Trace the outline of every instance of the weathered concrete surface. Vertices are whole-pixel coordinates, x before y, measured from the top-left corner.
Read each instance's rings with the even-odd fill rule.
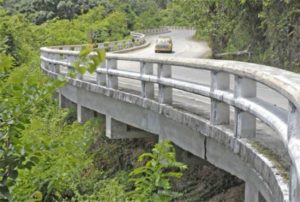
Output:
[[[61,93],[74,102],[78,103],[101,114],[108,114],[123,123],[130,125],[171,140],[177,145],[198,156],[242,179],[255,185],[267,201],[285,201],[286,194],[282,193],[282,190],[288,190],[282,178],[276,174],[276,170],[268,160],[255,153],[250,144],[238,141],[232,136],[232,132],[221,126],[214,127],[207,121],[195,116],[164,105],[160,105],[155,102],[145,99],[141,99],[137,96],[117,91],[108,90],[92,84],[74,80],[71,85],[68,85],[61,90]],[[262,182],[262,178],[267,180]],[[282,184],[278,184],[281,180]]]
[[[112,116],[106,115],[106,136],[111,139],[123,139],[142,138],[146,138],[154,136],[144,131],[133,127],[116,120],[111,117]]]
[[[189,139],[197,139],[199,135],[205,139],[196,141],[204,148],[204,152],[191,148],[191,152],[208,160],[237,176],[248,182],[246,197],[252,195],[251,192],[257,193],[253,199],[258,202],[262,197],[270,201],[288,201],[288,191],[286,179],[281,176],[277,166],[265,156],[252,146],[251,138],[255,138],[256,116],[280,134],[286,151],[288,150],[293,164],[291,174],[290,201],[296,201],[299,197],[299,168],[299,141],[297,141],[299,120],[299,107],[297,90],[289,85],[297,83],[298,77],[289,72],[282,71],[275,68],[259,65],[230,61],[197,60],[182,58],[171,58],[164,56],[145,57],[113,54],[108,56],[108,69],[100,73],[107,74],[108,88],[97,86],[90,83],[82,81],[72,81],[71,85],[77,86],[77,94],[81,97],[83,93],[78,89],[104,95],[122,102],[122,104],[127,103],[139,108],[139,110],[128,106],[124,106],[132,109],[135,113],[139,114],[141,109],[146,110],[141,115],[124,119],[118,114],[111,119],[120,120],[123,130],[127,124],[138,128],[145,129],[160,136],[160,139],[169,138],[183,148],[188,150],[192,142],[188,142],[182,134],[186,133]],[[212,98],[211,113],[211,122],[198,116],[194,111],[182,111],[171,106],[173,102],[173,87],[187,92],[198,94]],[[211,88],[204,85],[200,86],[185,80],[181,81],[173,78],[173,73],[160,74],[163,66],[170,67],[183,66],[187,68],[197,70],[202,69],[214,72],[223,76],[211,77]],[[276,90],[290,101],[289,120],[287,116],[287,110],[282,109],[256,97],[256,87],[259,95],[260,86],[255,87],[257,81]],[[146,64],[155,63],[159,65],[153,75],[146,75],[116,70],[115,60],[126,60],[131,64],[136,62],[139,67],[141,62]],[[134,93],[120,92],[118,76],[138,80],[138,85],[142,84],[142,97]],[[158,102],[142,98],[147,98],[147,85],[150,81],[159,84]],[[231,163],[226,168],[228,162],[238,162],[238,158],[243,161],[236,167],[243,167],[245,163],[251,170],[246,174],[238,169],[234,169]],[[217,155],[222,153],[222,147],[218,147],[219,151],[210,151],[215,140],[217,146],[222,145],[225,151],[230,153],[225,155],[225,162]],[[228,105],[235,107],[235,129],[231,129],[231,111]],[[235,74],[237,88],[232,88],[232,80],[227,74]],[[138,118],[152,124],[141,125],[134,119]],[[82,103],[74,97],[69,97],[80,106],[88,101],[86,100]],[[44,62],[48,62],[52,66],[53,61],[42,58]],[[102,107],[99,106],[95,108],[83,106],[94,110]],[[151,87],[149,92],[153,97],[153,88]],[[110,115],[115,109],[104,113]],[[175,125],[179,127],[169,128],[169,125]],[[182,133],[177,135],[177,130]],[[186,78],[186,74],[181,74]],[[149,112],[153,113],[150,117]],[[65,66],[67,64],[59,63]],[[227,124],[225,126],[219,124]]]

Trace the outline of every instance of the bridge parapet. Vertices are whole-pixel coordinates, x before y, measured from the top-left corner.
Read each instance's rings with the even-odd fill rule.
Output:
[[[126,49],[132,48],[138,46],[140,46],[146,43],[145,39],[146,35],[160,34],[169,32],[169,29],[166,27],[160,27],[162,28],[150,29],[135,31],[130,33],[131,37],[131,38],[124,40],[115,41],[100,43],[94,44],[95,48],[105,49],[106,51],[111,52],[115,52]],[[81,44],[79,45],[70,45],[56,46],[48,47],[55,50],[57,50],[81,51],[81,50],[89,44]]]
[[[156,106],[150,109],[162,114],[164,110],[172,112],[173,97],[174,89],[207,97],[211,99],[210,120],[206,123],[210,130],[199,129],[193,118],[192,113],[188,111],[183,114],[173,112],[177,116],[165,115],[170,118],[189,126],[207,136],[218,139],[211,131],[219,131],[230,122],[230,107],[235,108],[234,127],[233,133],[223,132],[228,136],[220,141],[229,145],[233,152],[240,155],[258,174],[270,190],[271,195],[262,193],[266,201],[300,201],[300,75],[269,66],[233,61],[201,59],[145,57],[121,54],[107,54],[106,62],[97,69],[95,82],[91,82],[81,75],[75,79],[69,78],[71,85],[79,87],[88,85],[89,89],[98,88],[105,94],[115,99],[121,99],[122,95],[131,96],[140,101],[133,102],[131,99],[130,103],[145,107],[146,103],[151,103]],[[255,158],[249,159],[242,148],[248,151],[256,152],[247,140],[255,138],[256,134],[256,118],[265,123],[275,130],[280,137],[291,160],[291,167],[289,177],[290,183],[286,184],[285,180],[270,160],[262,154],[256,154]],[[78,50],[48,48],[41,48],[42,69],[50,75],[55,76],[66,73],[62,68],[67,66],[67,71],[72,70],[73,64],[79,54]],[[172,69],[182,67],[188,69],[196,69],[210,71],[211,77],[211,85],[205,85],[176,78],[172,78]],[[288,100],[289,104],[288,111],[259,98],[257,94],[257,83],[260,83],[278,92]],[[132,94],[119,87],[119,78],[133,79],[140,82],[141,88],[139,93]],[[136,72],[119,69],[121,61],[135,62],[140,64],[140,71]],[[246,201],[254,202],[252,192],[254,187],[249,187],[246,181]],[[230,75],[234,76],[233,91],[230,87]],[[136,37],[143,38],[142,34],[132,33]],[[156,98],[155,94],[155,85],[159,86]],[[171,27],[167,29],[176,29],[176,27]],[[155,65],[157,72],[153,71]],[[245,179],[245,176],[238,176]]]

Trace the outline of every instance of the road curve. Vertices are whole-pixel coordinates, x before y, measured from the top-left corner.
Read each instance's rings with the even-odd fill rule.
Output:
[[[174,47],[173,53],[155,53],[154,48],[156,39],[158,38],[158,35],[147,36],[146,40],[151,43],[149,47],[127,53],[125,54],[132,54],[147,57],[177,57],[200,58],[206,58],[211,55],[211,50],[206,42],[201,42],[193,40],[194,31],[180,30],[172,30],[168,33],[160,34],[166,36],[172,36]],[[173,104],[179,108],[186,109],[204,117],[209,118],[210,110],[210,99],[202,96],[184,92],[179,90],[173,89]],[[259,121],[257,121],[257,130],[258,136],[257,138],[261,144],[269,148],[281,158],[285,167],[289,164],[285,148],[281,142],[280,137],[266,125]],[[179,67],[172,67],[172,77],[182,80],[201,84],[209,86],[210,84],[210,71],[190,69]],[[275,91],[261,84],[257,83],[257,97],[280,107],[285,110],[288,109],[288,100]],[[137,92],[141,92],[141,84],[139,81],[121,78],[119,78],[119,84],[120,88],[133,90]],[[140,72],[140,64],[136,62],[124,61],[118,61],[118,69],[121,69],[134,72]],[[234,78],[232,76],[231,78],[230,84],[232,91],[234,87]],[[233,108],[230,116],[233,123],[234,115]],[[155,95],[158,96],[158,87],[155,85]],[[157,74],[157,66],[154,64],[154,74]],[[233,129],[233,124],[231,126]]]
[[[158,36],[149,36],[145,39],[151,43],[149,47],[127,53],[130,55],[137,55],[145,58],[149,57],[160,58],[162,63],[165,59],[177,57],[178,61],[185,58],[205,58],[211,53],[207,43],[203,42],[192,41],[193,31],[181,30],[172,30],[171,32],[161,35],[167,35],[172,37],[174,42],[174,52],[170,54],[162,53],[155,53],[154,48],[155,42]],[[264,146],[263,149],[268,148],[276,154],[276,162],[281,164],[287,173],[290,166],[290,162],[288,154],[278,134],[277,134],[259,120],[257,119],[256,138],[251,140],[257,142]],[[200,117],[210,119],[210,99],[205,97],[179,90],[173,88],[173,98],[172,107],[185,110],[191,115],[202,116]],[[180,67],[172,65],[172,77],[178,80],[182,80],[191,83],[198,83],[202,85],[210,86],[211,78],[210,72],[205,70]],[[287,99],[283,97],[278,93],[265,87],[265,86],[258,83],[257,86],[257,97],[287,110]],[[137,76],[128,78],[134,78],[139,80],[120,78],[120,76],[124,76],[125,74],[118,75],[119,85],[117,89],[123,91],[140,94],[141,92],[141,81]],[[140,75],[140,62],[128,61],[117,61],[117,69],[139,73],[134,75]],[[84,74],[80,80],[96,82],[96,74]],[[231,129],[231,134],[233,134],[235,112],[231,109],[231,122],[229,126],[224,127],[224,129]],[[158,84],[155,82],[155,99],[158,99]],[[234,87],[234,78],[231,76],[231,91]],[[157,75],[157,65],[155,63],[153,75]],[[65,65],[62,66],[64,74],[68,70]],[[132,112],[130,110],[125,113],[125,117]],[[112,54],[108,59],[115,59]],[[209,124],[209,120],[205,123]],[[179,63],[172,63],[178,65]],[[61,73],[62,69],[59,70]],[[127,58],[126,56],[122,58]]]
[[[146,40],[150,42],[150,46],[143,49],[138,50],[127,53],[141,56],[146,57],[150,57],[154,56],[159,57],[176,57],[199,58],[206,58],[211,55],[211,51],[207,43],[202,41],[197,41],[193,40],[193,36],[195,33],[195,31],[187,30],[172,30],[169,33],[161,34],[163,36],[171,36],[173,40],[174,48],[173,53],[155,53],[154,48],[156,39],[158,38],[158,35],[147,36]],[[202,70],[190,69],[177,67],[172,69],[172,77],[178,79],[192,82],[199,83],[206,85],[210,85],[210,72]],[[288,109],[288,103],[287,99],[275,91],[268,88],[263,85],[258,83],[257,86],[257,97],[267,101],[284,109]],[[135,72],[139,72],[139,66],[136,62],[120,61],[117,68]],[[124,87],[133,87],[134,81],[127,83],[123,83]],[[232,91],[234,87],[234,78],[232,77],[230,82]],[[156,72],[156,67],[154,67],[154,72]],[[202,99],[203,102],[206,99]],[[136,83],[139,85],[141,83]]]
[[[179,57],[200,58],[206,58],[210,56],[211,54],[211,50],[206,42],[202,41],[201,42],[193,40],[193,37],[195,33],[195,31],[189,30],[174,30],[172,31],[164,34],[148,36],[146,38],[147,41],[150,42],[150,46],[144,49],[139,50],[130,52],[129,54],[138,54],[138,55],[147,57],[151,56],[168,57],[172,56],[173,57]],[[173,40],[173,52],[172,54],[166,53],[156,53],[154,52],[155,42],[158,37],[159,36],[171,36]]]

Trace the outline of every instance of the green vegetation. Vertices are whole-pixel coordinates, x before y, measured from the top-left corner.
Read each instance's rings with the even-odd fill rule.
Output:
[[[175,154],[175,150],[170,141],[165,141],[161,143],[156,145],[152,151],[152,153],[145,153],[140,156],[138,160],[142,162],[149,158],[145,165],[135,169],[135,170],[130,173],[130,181],[134,182],[135,189],[129,193],[130,198],[134,201],[171,201],[172,199],[179,198],[180,194],[171,190],[170,178],[174,177],[177,178],[181,178],[183,169],[184,170],[188,168],[182,163],[176,161]]]
[[[4,0],[3,6],[11,13],[24,13],[28,19],[37,24],[40,24],[44,22],[55,18],[64,19],[72,19],[76,16],[87,12],[91,8],[97,6],[97,1],[93,0],[53,0],[49,1],[39,0]]]
[[[273,165],[279,172],[279,173],[283,178],[288,185],[289,181],[289,165],[284,165],[284,162],[282,162],[281,158],[271,150],[257,141],[254,141],[254,140],[250,142],[252,147],[260,153],[267,157],[271,161]]]
[[[10,13],[0,6],[0,101],[0,171],[1,175],[0,182],[0,201],[68,201],[72,200],[83,201],[115,201],[130,200],[127,196],[127,192],[134,190],[133,184],[128,179],[128,174],[133,167],[134,158],[130,160],[131,164],[125,163],[119,164],[120,158],[117,154],[121,155],[132,143],[109,142],[103,135],[102,124],[95,120],[82,125],[74,122],[72,111],[60,110],[53,99],[53,95],[56,89],[64,85],[64,81],[57,81],[49,80],[39,69],[39,50],[40,46],[92,43],[124,39],[129,35],[129,26],[136,26],[131,24],[130,16],[120,4],[116,8],[108,11],[106,7],[98,6],[86,13],[71,20],[59,20],[55,18],[40,25],[33,24],[29,21],[36,22],[29,13],[19,14],[17,9]],[[86,71],[93,72],[95,68],[106,56],[100,50],[85,69],[77,65],[77,69],[82,73]],[[82,54],[81,60],[85,60],[86,54],[90,51],[88,47]],[[116,148],[116,158],[111,158],[110,153]],[[95,150],[95,141],[102,146]],[[6,1],[4,5],[14,5]],[[14,7],[20,2],[15,1]],[[23,1],[21,3],[27,3],[30,1]],[[170,187],[166,188],[170,192]]]
[[[123,39],[128,38],[131,30],[157,27],[163,25],[194,25],[197,29],[197,37],[208,39],[215,53],[248,49],[251,54],[250,61],[270,64],[290,69],[299,72],[299,23],[299,4],[297,0],[282,1],[264,0],[242,0],[238,1],[202,0],[66,0],[0,0],[0,175],[0,201],[169,201],[181,195],[174,191],[170,179],[179,178],[186,167],[176,161],[172,145],[167,141],[155,146],[151,153],[145,153],[139,157],[139,163],[135,162],[137,156],[144,152],[149,152],[155,142],[123,141],[112,141],[104,137],[102,120],[92,120],[83,125],[74,122],[74,112],[59,109],[52,96],[58,88],[64,85],[64,81],[52,81],[39,70],[39,47],[46,46],[72,44],[89,44]],[[95,71],[95,67],[104,59],[105,53],[100,51],[85,68],[76,65],[76,69],[81,73]],[[92,47],[88,47],[82,53],[80,60],[85,60]]]
[[[297,0],[283,0],[281,1],[275,0],[204,0],[200,1],[196,0],[174,0],[174,2],[182,7],[185,13],[189,13],[188,19],[197,29],[197,35],[201,38],[209,39],[212,48],[214,53],[227,52],[246,50],[251,54],[251,57],[242,58],[230,57],[227,59],[241,59],[259,63],[263,63],[295,71],[300,71],[299,41],[300,37],[299,23],[300,19],[300,2]]]

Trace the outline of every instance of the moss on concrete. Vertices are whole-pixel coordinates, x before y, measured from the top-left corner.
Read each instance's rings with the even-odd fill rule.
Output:
[[[250,143],[253,148],[258,152],[263,155],[271,161],[274,166],[278,169],[280,175],[282,176],[286,183],[289,183],[289,169],[282,164],[281,161],[280,157],[272,151],[272,150],[258,142],[254,140],[251,140]]]

